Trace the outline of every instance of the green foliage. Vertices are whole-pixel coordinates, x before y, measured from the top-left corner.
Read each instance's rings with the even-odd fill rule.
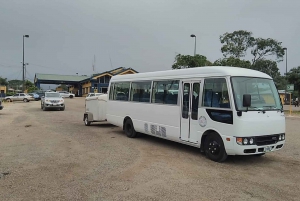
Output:
[[[244,57],[249,49],[251,50],[251,54],[253,55],[252,64],[259,60],[264,59],[269,56],[276,56],[276,61],[278,62],[282,61],[282,59],[285,53],[281,44],[283,44],[274,39],[269,38],[265,39],[261,38],[255,38],[252,36],[252,32],[242,30],[238,30],[240,31],[235,31],[231,33],[226,33],[220,36],[220,41],[223,45],[221,48],[221,52],[223,53],[224,57],[231,56],[231,57],[240,58]]]
[[[8,84],[7,78],[4,78],[0,77],[0,85],[5,86],[9,85]]]
[[[246,60],[242,60],[238,58],[232,57],[228,57],[230,58],[225,58],[216,60],[213,64],[215,66],[227,66],[238,67],[247,68],[251,68],[251,62]]]
[[[278,90],[285,90],[285,89],[287,82],[285,76],[280,76],[273,78],[274,80],[274,82]]]
[[[251,66],[251,69],[257,70],[267,74],[273,78],[276,78],[280,76],[280,74],[279,70],[277,66],[277,63],[274,61],[262,59],[258,60]]]
[[[227,57],[228,55],[236,58],[240,58],[245,56],[247,51],[249,47],[252,47],[255,40],[254,36],[253,38],[252,36],[252,32],[250,32],[243,30],[238,30],[240,31],[235,31],[231,33],[226,32],[226,33],[221,36],[220,37],[220,41],[223,45],[224,44],[221,48],[221,52],[223,53],[224,57]]]
[[[195,67],[210,66],[213,64],[209,61],[207,59],[205,56],[196,54],[195,56],[185,55],[177,54],[179,55],[176,55],[174,63],[172,66],[172,69],[176,69],[191,68]]]
[[[19,89],[23,82],[21,81],[23,80],[9,80],[8,83],[9,87],[16,89]]]
[[[251,51],[251,53],[254,57],[252,61],[253,63],[253,64],[257,61],[258,61],[265,58],[263,57],[275,55],[277,59],[276,61],[279,62],[283,60],[284,59],[282,59],[285,53],[281,45],[282,43],[270,38],[266,39],[260,38],[256,38],[258,39],[255,39],[254,45]]]
[[[61,84],[61,87],[63,91],[68,91],[68,87],[64,84]]]
[[[282,47],[281,43],[274,39],[269,38],[265,39],[261,38],[254,38],[251,32],[243,30],[239,30],[231,33],[226,33],[220,36],[220,42],[224,45],[220,48],[225,58],[220,59],[214,62],[214,65],[219,66],[232,66],[252,69],[260,71],[265,73],[271,76],[274,80],[278,88],[284,87],[286,82],[280,75],[279,70],[276,63],[282,61],[283,57],[285,53]],[[245,56],[249,49],[252,55],[253,55],[252,62],[245,60],[240,59]],[[276,56],[275,61],[265,58],[269,56]]]
[[[295,91],[298,91],[298,94],[300,94],[300,66],[299,66],[295,68],[292,68],[287,74],[287,79],[290,84],[294,84]]]
[[[12,96],[16,93],[12,92],[8,92],[7,91],[6,96]]]
[[[33,92],[39,89],[36,87],[35,86],[31,81],[27,80],[25,82],[25,88],[26,88],[28,93],[29,93]]]

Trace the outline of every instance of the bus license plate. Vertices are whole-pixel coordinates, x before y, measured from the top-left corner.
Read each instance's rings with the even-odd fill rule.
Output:
[[[273,149],[269,146],[268,146],[264,148],[264,152],[269,152]]]

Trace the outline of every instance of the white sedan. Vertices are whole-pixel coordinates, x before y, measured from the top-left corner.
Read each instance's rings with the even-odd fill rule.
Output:
[[[67,98],[71,98],[75,97],[75,94],[67,92],[68,91],[58,91],[58,93],[62,96],[60,97]]]
[[[34,100],[34,98],[28,94],[24,93],[18,93],[12,96],[9,96],[5,97],[5,100],[9,102],[15,101],[19,101],[28,102],[32,100]]]

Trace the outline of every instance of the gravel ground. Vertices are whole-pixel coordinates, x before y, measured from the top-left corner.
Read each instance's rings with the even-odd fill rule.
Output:
[[[144,136],[134,139],[130,139],[125,136],[120,128],[107,124],[94,124],[89,127],[84,126],[82,119],[84,111],[84,98],[66,99],[66,111],[41,111],[40,102],[18,103],[6,103],[4,109],[0,113],[0,200],[131,200],[135,201],[160,200],[189,200],[299,200],[300,184],[300,137],[299,126],[300,118],[287,118],[287,143],[281,151],[267,154],[262,157],[229,157],[225,163],[216,163],[209,160],[195,148],[149,136]]]

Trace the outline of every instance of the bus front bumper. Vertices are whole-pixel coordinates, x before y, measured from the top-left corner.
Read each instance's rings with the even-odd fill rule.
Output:
[[[275,151],[279,150],[283,148],[286,140],[278,141],[275,143],[263,145],[241,145],[237,144],[236,139],[235,137],[230,137],[226,136],[224,137],[222,136],[226,151],[228,155],[250,155],[261,154]],[[230,138],[230,142],[226,140]]]

